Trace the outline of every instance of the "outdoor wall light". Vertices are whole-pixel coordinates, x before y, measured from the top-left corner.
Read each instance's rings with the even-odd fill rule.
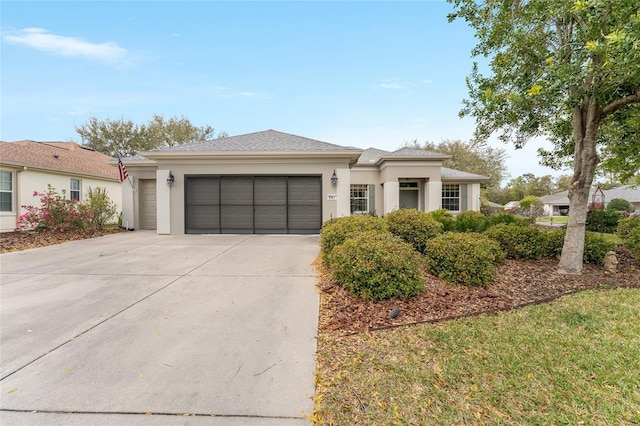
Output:
[[[168,187],[172,187],[174,183],[174,176],[170,169],[169,172],[166,182],[167,180],[167,183]]]
[[[338,181],[338,179],[335,169],[331,178],[331,182],[333,186],[336,186]]]

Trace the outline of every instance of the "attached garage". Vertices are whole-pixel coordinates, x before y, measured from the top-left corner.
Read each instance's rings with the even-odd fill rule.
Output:
[[[185,232],[191,234],[213,233],[280,234],[284,233],[311,234],[318,233],[322,224],[322,177],[318,175],[299,176],[261,175],[185,175]]]

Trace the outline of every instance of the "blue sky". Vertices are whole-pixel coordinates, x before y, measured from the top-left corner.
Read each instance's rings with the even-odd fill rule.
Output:
[[[438,142],[445,139],[471,139],[474,126],[473,118],[458,118],[462,99],[467,95],[465,79],[472,66],[471,51],[475,43],[473,33],[464,22],[448,23],[446,16],[452,7],[444,1],[349,2],[329,1],[322,2],[114,1],[1,1],[2,52],[2,101],[0,140],[9,141],[28,139],[40,141],[81,141],[74,128],[94,116],[100,119],[131,119],[142,125],[155,114],[187,117],[195,126],[210,125],[231,135],[273,129],[343,145],[394,150],[411,140]],[[542,142],[536,142],[519,151],[496,141],[491,145],[507,149],[511,178],[529,172],[539,175],[559,173],[538,165],[536,149]]]

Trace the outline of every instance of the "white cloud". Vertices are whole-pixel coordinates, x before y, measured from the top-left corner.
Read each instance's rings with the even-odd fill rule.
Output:
[[[406,84],[400,83],[391,79],[386,79],[381,82],[372,86],[375,88],[396,90],[406,88]]]
[[[112,42],[98,43],[92,43],[78,38],[63,36],[52,34],[47,30],[42,28],[24,28],[24,29],[3,33],[3,40],[8,43],[21,45],[38,50],[65,57],[78,57],[105,62],[113,64],[124,64],[129,58],[129,54],[127,50]]]

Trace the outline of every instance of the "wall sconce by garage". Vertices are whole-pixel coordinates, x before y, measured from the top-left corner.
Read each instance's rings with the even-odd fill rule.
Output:
[[[331,182],[333,186],[336,186],[338,181],[338,178],[335,170],[334,169],[333,174],[331,177]]]
[[[168,187],[172,187],[175,179],[173,174],[170,169],[169,172],[168,176],[166,180]]]

